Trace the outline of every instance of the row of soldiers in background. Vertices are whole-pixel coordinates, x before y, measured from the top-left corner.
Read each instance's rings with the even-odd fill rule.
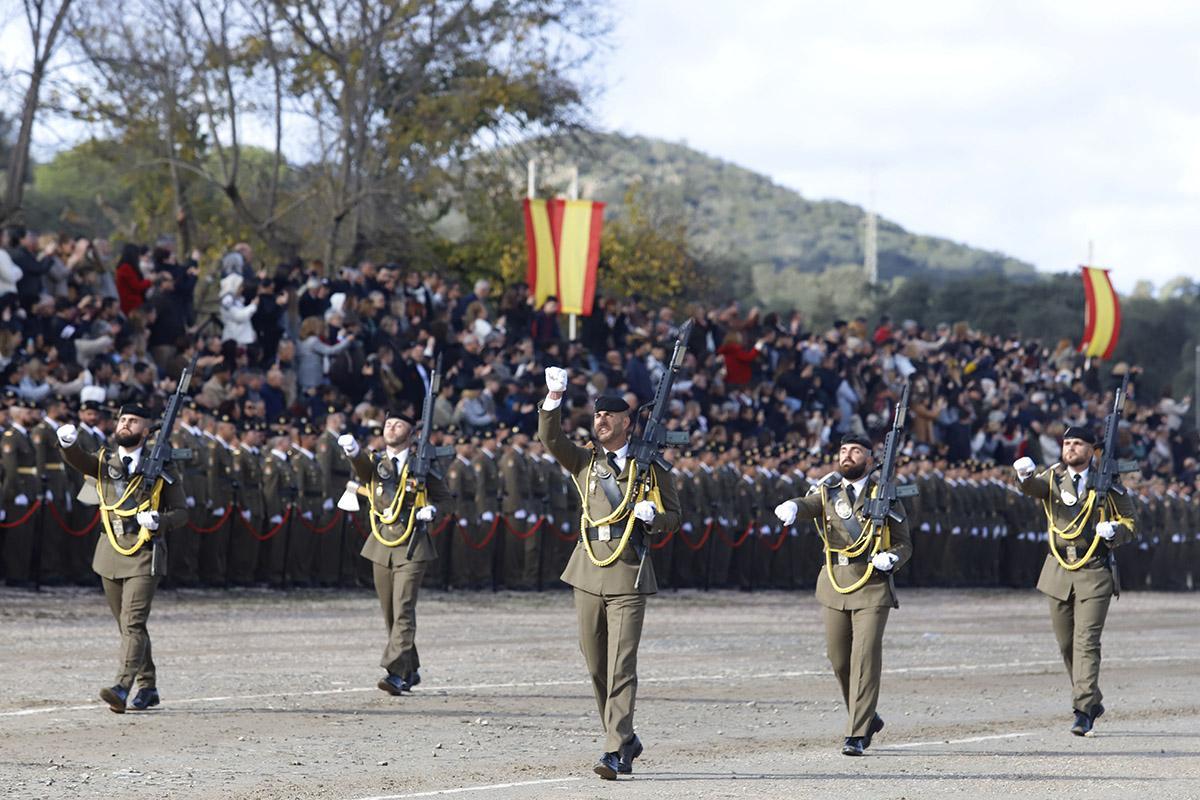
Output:
[[[169,586],[283,585],[288,586],[371,585],[370,563],[356,556],[369,529],[365,514],[341,512],[336,506],[352,471],[336,441],[346,424],[346,415],[333,408],[323,419],[235,420],[233,406],[214,413],[191,403],[182,411],[173,445],[194,452],[182,475],[190,519],[187,528],[168,532]],[[785,530],[769,511],[785,500],[802,495],[834,466],[830,458],[782,448],[748,451],[720,448],[671,454],[684,517],[683,527],[650,553],[662,587],[802,588],[813,585],[824,559],[811,522]],[[458,455],[444,467],[454,517],[434,529],[440,563],[425,576],[428,585],[461,588],[537,589],[554,586],[578,536],[579,500],[570,478],[526,431],[488,429],[466,437],[450,430],[437,432],[438,444],[453,444]],[[86,403],[77,411],[56,398],[39,407],[12,398],[0,407],[3,432],[0,483],[0,567],[8,585],[95,581],[90,566],[96,533],[94,496],[75,473],[64,469],[54,433],[63,422],[78,423],[83,448],[97,451],[110,435],[113,415],[102,406]],[[949,464],[929,459],[905,459],[898,470],[899,480],[918,484],[921,493],[907,502],[915,557],[895,579],[900,586],[1033,586],[1046,551],[1044,514],[1037,503],[1019,494],[1007,465]],[[1166,486],[1133,483],[1143,533],[1136,544],[1117,550],[1124,587],[1191,591],[1200,581],[1200,500],[1187,485]],[[377,428],[362,439],[373,448],[380,446]]]

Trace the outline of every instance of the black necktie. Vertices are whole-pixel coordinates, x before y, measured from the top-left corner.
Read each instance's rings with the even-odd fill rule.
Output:
[[[1079,489],[1081,474],[1076,474],[1072,477],[1074,494],[1078,497],[1079,495]]]
[[[394,466],[395,474],[399,479],[401,469],[400,465],[400,461],[399,457],[392,457],[393,464]]]
[[[855,489],[853,484],[847,484],[846,489],[846,493],[848,501],[852,507],[856,500],[856,494]]]
[[[607,452],[607,459],[615,474],[619,474],[620,470],[617,464],[617,456],[615,452]]]
[[[123,456],[122,459],[126,476],[130,475],[130,469],[132,461],[132,456]]]

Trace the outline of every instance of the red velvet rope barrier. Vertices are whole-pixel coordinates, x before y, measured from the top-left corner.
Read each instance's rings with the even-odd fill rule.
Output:
[[[512,524],[507,518],[502,516],[506,527],[510,535],[519,540],[525,540],[533,536],[542,525],[545,520],[544,516],[539,518],[537,522],[529,529],[522,533],[513,528]]]
[[[769,539],[764,542],[765,547],[772,552],[776,552],[781,548],[782,544],[788,535],[788,530],[785,526],[775,538],[773,543]]]
[[[199,534],[209,534],[217,531],[225,524],[233,510],[232,503],[217,523],[211,527],[205,528],[200,527],[194,524],[190,520],[187,524],[190,529]]]
[[[742,546],[745,542],[754,528],[756,527],[754,521],[751,521],[741,535],[736,541],[732,541],[727,537],[723,531],[718,530],[718,534],[722,542],[731,548],[736,549]]]
[[[323,526],[316,526],[309,523],[302,515],[298,517],[301,525],[316,535],[324,535],[331,531],[341,519],[343,514],[342,510],[338,509],[327,525]]]
[[[703,548],[711,535],[715,522],[714,521],[707,524],[704,533],[697,543],[693,544],[684,531],[680,530],[679,534],[686,547],[693,552],[698,551]]]
[[[281,521],[265,533],[261,533],[255,530],[245,519],[240,513],[238,517],[243,526],[254,539],[261,542],[269,540],[275,536],[285,527],[293,509],[290,505],[281,517]]]
[[[33,503],[24,516],[17,520],[10,522],[0,523],[0,529],[8,529],[17,527],[27,522],[32,516],[41,506],[43,501],[40,499]]]
[[[568,528],[568,531],[564,533],[556,526],[552,526],[551,529],[560,541],[574,543],[579,539],[579,535],[575,533]]]
[[[470,548],[481,552],[491,541],[494,537],[499,527],[502,517],[496,516],[489,531],[485,537],[478,543],[471,541],[464,528],[460,527],[460,534],[463,540]]]
[[[430,538],[436,538],[443,532],[450,522],[456,518],[456,514],[446,514],[440,525],[439,525],[434,530],[430,532]]]
[[[98,508],[92,518],[83,528],[76,530],[72,529],[66,521],[61,517],[55,503],[49,503],[48,506],[52,516],[57,524],[64,533],[76,538],[80,538],[89,534],[95,527],[99,521],[100,517],[100,512]]]
[[[678,529],[673,529],[664,536],[660,537],[658,541],[649,543],[649,549],[654,550],[660,550],[666,547],[670,542],[672,540]]]

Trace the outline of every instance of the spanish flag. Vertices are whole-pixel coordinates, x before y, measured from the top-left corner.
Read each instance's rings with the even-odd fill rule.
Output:
[[[1085,321],[1085,329],[1080,349],[1086,356],[1109,359],[1118,341],[1121,319],[1119,301],[1118,297],[1112,286],[1106,269],[1083,266],[1081,268],[1086,298]]]
[[[527,283],[534,295],[536,305],[539,309],[547,297],[558,293],[556,243],[550,217],[550,204],[554,201],[526,198],[523,203],[528,256],[527,263]]]
[[[528,254],[527,265],[527,280],[538,307],[551,295],[558,296],[562,313],[587,316],[592,313],[603,220],[604,202],[559,199],[543,200],[529,198],[523,201]]]

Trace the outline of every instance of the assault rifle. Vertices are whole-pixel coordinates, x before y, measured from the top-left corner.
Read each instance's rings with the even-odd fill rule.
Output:
[[[147,498],[160,478],[169,484],[174,484],[175,478],[167,468],[171,463],[190,461],[194,455],[190,449],[172,448],[171,437],[180,408],[183,402],[200,354],[200,335],[211,322],[210,320],[199,327],[194,335],[198,344],[187,368],[183,370],[175,392],[168,400],[162,420],[152,428],[152,432],[157,430],[157,435],[148,455],[142,460],[139,470],[143,477],[143,492]]]
[[[438,459],[454,455],[454,448],[447,446],[433,446],[432,441],[433,405],[440,388],[443,356],[439,355],[424,399],[421,421],[422,425],[408,477],[412,482],[410,489],[414,491],[414,497],[425,490],[430,477],[440,480],[442,476],[441,467],[437,464]],[[410,538],[406,552],[406,559],[411,560],[414,553],[417,537],[415,532]],[[427,534],[424,522],[420,532]]]
[[[662,451],[667,448],[687,445],[689,438],[686,431],[668,431],[663,422],[670,404],[671,389],[682,363],[694,321],[689,318],[680,330],[666,371],[660,381],[650,408],[650,412],[639,434],[631,439],[628,453],[636,465],[638,477],[647,493],[651,487],[653,466],[657,465],[665,472],[669,473],[673,467],[663,456]],[[636,590],[640,585],[648,549],[644,541],[640,539],[634,544],[639,557],[639,567],[634,586]],[[635,421],[642,415],[639,407]]]
[[[915,484],[898,484],[895,479],[895,468],[908,409],[910,386],[906,383],[899,401],[896,406],[893,424],[885,439],[883,458],[878,469],[880,473],[878,489],[874,497],[869,497],[863,504],[864,515],[869,519],[880,536],[886,522],[890,519],[900,522],[903,518],[896,509],[896,503],[900,498],[916,496],[919,491]],[[899,604],[896,596],[893,572],[889,570],[887,574],[888,585],[892,595],[894,608],[898,608]]]
[[[1122,460],[1117,457],[1119,424],[1124,410],[1129,378],[1128,371],[1115,393],[1112,411],[1106,416],[1102,444],[1102,452],[1093,486],[1095,493],[1096,507],[1103,508],[1110,492],[1123,496],[1126,490],[1119,482],[1119,473],[1139,471],[1140,466],[1136,461]],[[1119,597],[1120,593],[1119,569],[1112,550],[1108,549],[1106,562],[1113,576],[1114,586],[1114,596]]]

